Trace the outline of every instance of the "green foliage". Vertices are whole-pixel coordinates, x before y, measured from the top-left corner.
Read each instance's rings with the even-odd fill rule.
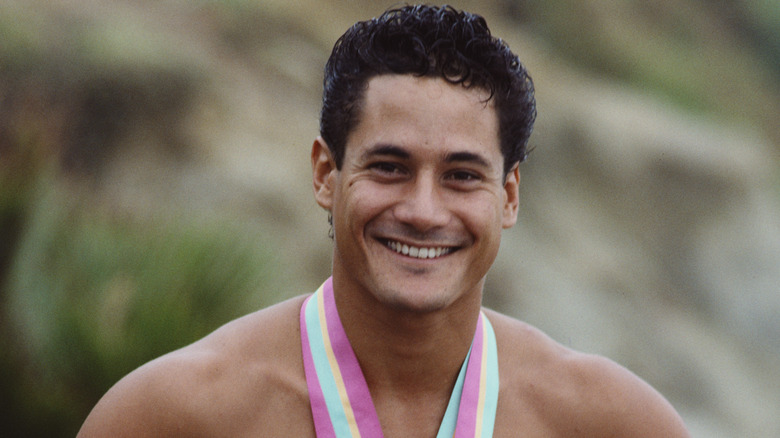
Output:
[[[177,129],[182,108],[187,108],[198,70],[178,45],[169,44],[166,30],[145,27],[142,19],[113,11],[94,21],[73,10],[46,9],[17,2],[0,8],[0,279],[0,427],[3,437],[25,436],[72,437],[91,408],[114,382],[146,361],[194,341],[229,320],[278,300],[271,248],[253,227],[225,217],[208,219],[185,212],[141,218],[144,213],[97,205],[94,194],[69,184],[89,171],[94,184],[102,161],[108,158],[125,126],[146,125],[145,132],[159,131],[172,143],[188,145]],[[98,163],[92,166],[73,166],[73,157]]]
[[[279,299],[274,287],[272,253],[255,232],[228,220],[196,220],[182,216],[141,220],[97,207],[48,182],[34,192],[2,296],[4,303],[0,328],[0,366],[4,401],[0,402],[2,429],[18,436],[73,436],[91,407],[114,382],[144,362],[196,340],[231,319]]]
[[[504,3],[554,50],[578,67],[592,72],[603,78],[625,83],[666,99],[682,108],[696,113],[711,114],[736,122],[759,121],[773,131],[777,121],[777,94],[780,90],[777,76],[778,38],[780,9],[762,0],[755,0],[704,5],[696,2],[658,2],[603,0],[569,0],[520,2],[509,0]],[[759,21],[755,11],[764,11]]]

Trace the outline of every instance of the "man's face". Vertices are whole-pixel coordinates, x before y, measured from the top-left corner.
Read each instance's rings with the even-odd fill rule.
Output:
[[[332,212],[334,231],[334,278],[342,278],[343,285],[387,305],[417,312],[427,312],[445,308],[466,295],[479,299],[485,276],[498,251],[502,229],[513,226],[517,216],[519,175],[516,166],[505,179],[503,175],[503,158],[499,148],[498,119],[493,105],[484,103],[487,95],[484,91],[450,84],[439,78],[422,78],[409,75],[381,75],[369,81],[359,122],[348,137],[342,168],[338,171],[324,142],[318,139],[312,152],[317,203]]]

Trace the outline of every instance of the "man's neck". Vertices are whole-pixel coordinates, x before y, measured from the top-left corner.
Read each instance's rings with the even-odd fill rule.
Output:
[[[481,283],[473,293],[465,294],[445,309],[421,313],[390,307],[379,302],[370,294],[350,288],[334,274],[334,290],[337,308],[343,325],[373,396],[379,398],[388,395],[398,397],[444,397],[446,403],[460,368],[472,343],[481,306]]]

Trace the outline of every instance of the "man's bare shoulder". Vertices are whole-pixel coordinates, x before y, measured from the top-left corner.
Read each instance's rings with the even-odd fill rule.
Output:
[[[671,405],[652,387],[627,369],[604,357],[578,352],[559,344],[533,326],[489,310],[487,314],[495,329],[499,352],[499,364],[501,371],[501,400],[506,411],[497,418],[497,431],[501,421],[519,421],[539,432],[527,436],[578,436],[685,437],[689,436],[681,419]]]
[[[201,340],[149,362],[126,376],[107,392],[84,423],[78,437],[103,436],[131,436],[135,437],[168,435],[177,436],[241,436],[253,430],[267,430],[268,418],[296,418],[297,408],[305,415],[308,411],[306,387],[300,350],[299,324],[298,313],[304,297],[298,297],[229,322]],[[287,415],[279,415],[278,409],[282,409]]]

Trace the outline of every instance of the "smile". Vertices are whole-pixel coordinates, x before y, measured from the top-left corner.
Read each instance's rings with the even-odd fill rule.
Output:
[[[456,248],[448,247],[420,247],[412,246],[394,241],[387,241],[386,246],[392,250],[400,254],[406,255],[410,257],[422,259],[431,259],[443,256],[453,252]]]

